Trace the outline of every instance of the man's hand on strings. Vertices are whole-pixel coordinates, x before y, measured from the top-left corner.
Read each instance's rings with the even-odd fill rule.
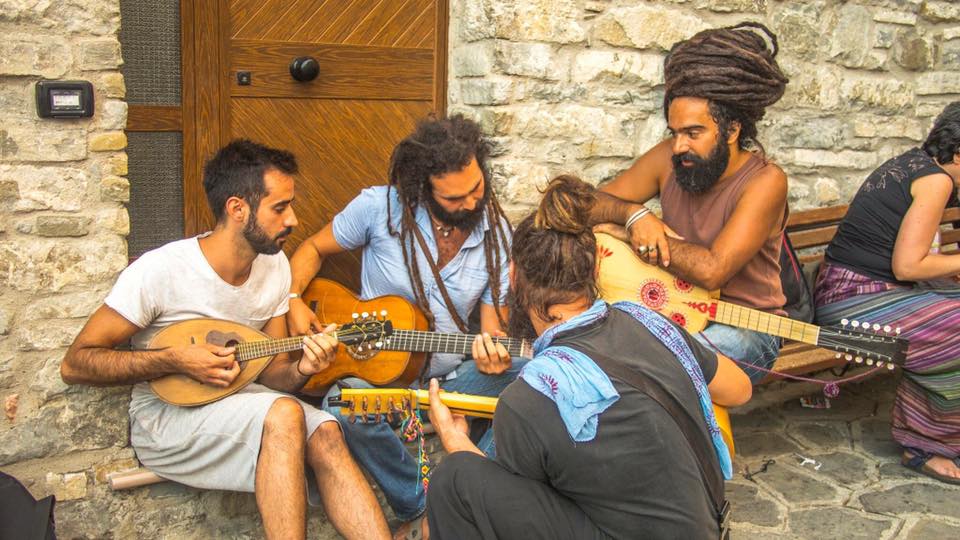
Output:
[[[510,355],[504,346],[500,343],[495,343],[491,334],[486,332],[476,336],[472,345],[471,352],[477,366],[479,372],[489,375],[500,375],[509,369],[512,365],[512,361]],[[507,335],[501,331],[494,331],[493,334],[497,337],[504,337]]]

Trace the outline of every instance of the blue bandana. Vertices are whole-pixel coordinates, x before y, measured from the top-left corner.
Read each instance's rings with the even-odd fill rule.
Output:
[[[565,322],[549,328],[534,343],[534,358],[524,366],[519,377],[556,403],[563,421],[572,439],[578,442],[590,441],[595,438],[600,415],[619,399],[619,394],[606,374],[584,353],[565,346],[549,346],[558,333],[581,327],[606,318],[610,309],[604,301],[597,300],[590,309]],[[658,314],[640,305],[630,302],[620,302],[611,306],[629,314],[642,324],[673,353],[690,378],[695,388],[713,445],[718,457],[724,478],[732,479],[732,464],[727,445],[723,440],[715,416],[705,380],[689,346],[678,329]]]

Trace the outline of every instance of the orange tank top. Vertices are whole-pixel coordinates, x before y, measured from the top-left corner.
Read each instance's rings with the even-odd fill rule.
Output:
[[[689,242],[706,247],[710,247],[732,214],[747,183],[760,171],[769,165],[767,161],[752,153],[750,158],[731,178],[713,187],[705,193],[696,195],[683,190],[675,181],[675,175],[671,173],[660,195],[664,222]],[[779,261],[782,235],[787,221],[788,210],[785,206],[783,216],[777,228],[771,232],[759,251],[743,268],[721,287],[721,299],[740,305],[773,313],[783,314],[782,308],[786,300],[781,287]]]

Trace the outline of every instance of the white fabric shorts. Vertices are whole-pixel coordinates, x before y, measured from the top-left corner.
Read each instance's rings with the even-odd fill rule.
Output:
[[[252,383],[236,393],[213,403],[197,407],[180,407],[164,403],[149,388],[148,384],[138,384],[133,389],[130,407],[131,442],[139,460],[159,476],[197,488],[253,492],[255,484],[255,473],[265,418],[274,401],[279,398],[292,396]],[[323,422],[336,421],[333,416],[298,399],[304,411],[307,439]]]

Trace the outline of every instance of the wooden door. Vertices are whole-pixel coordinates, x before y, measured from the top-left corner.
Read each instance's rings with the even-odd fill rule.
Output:
[[[417,120],[434,111],[442,114],[445,107],[446,80],[447,0],[219,0],[198,5],[197,41],[213,47],[198,57],[198,70],[206,63],[218,75],[214,79],[198,71],[198,93],[209,95],[217,106],[197,111],[197,153],[205,159],[221,145],[240,136],[294,152],[300,164],[295,206],[300,224],[285,248],[289,255],[302,240],[329,222],[363,187],[385,183],[389,155],[396,143],[411,130]],[[359,284],[359,253],[350,253],[325,262],[323,275],[358,290]],[[211,218],[202,198],[199,168],[184,181],[193,181],[192,198],[202,204],[187,205],[186,218],[188,233],[210,228]],[[310,82],[299,82],[291,76],[289,65],[297,57],[312,57],[319,63],[319,75]],[[249,73],[249,84],[241,84],[237,76],[243,72]],[[198,99],[198,109],[203,109],[203,99]],[[204,21],[216,23],[212,29]]]

